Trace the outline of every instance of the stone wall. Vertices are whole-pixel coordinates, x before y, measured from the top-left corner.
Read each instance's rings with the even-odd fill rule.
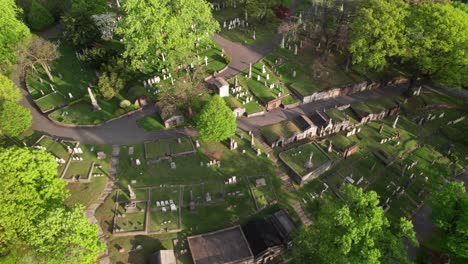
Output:
[[[350,95],[356,93],[365,91],[384,87],[390,85],[398,85],[406,83],[409,81],[407,78],[397,78],[387,81],[377,82],[373,82],[367,81],[347,86],[339,88],[335,88],[324,91],[316,92],[310,95],[304,96],[302,95],[296,90],[293,87],[289,86],[290,90],[301,100],[303,104],[309,103],[320,100],[324,100],[341,96]]]

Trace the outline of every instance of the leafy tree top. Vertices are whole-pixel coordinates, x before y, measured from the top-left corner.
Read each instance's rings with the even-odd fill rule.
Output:
[[[236,128],[236,119],[231,109],[227,106],[225,101],[218,95],[214,95],[210,100],[204,107],[201,112],[197,120],[197,128],[200,138],[204,141],[221,141],[227,139],[231,137],[235,134]]]
[[[0,21],[0,69],[5,69],[4,67],[11,64],[15,63],[15,52],[19,45],[25,40],[31,36],[29,30],[23,22],[18,19],[22,12],[22,10],[16,6],[14,0],[0,0],[0,8],[1,12]]]
[[[54,20],[54,18],[50,12],[40,3],[36,0],[31,1],[31,6],[28,15],[28,20],[30,27],[34,30],[40,30],[44,29],[53,24]]]
[[[327,197],[322,206],[317,220],[314,224],[302,230],[295,239],[294,260],[298,263],[355,263],[406,262],[406,257],[401,238],[406,237],[415,242],[414,233],[411,222],[403,218],[397,223],[392,225],[385,216],[383,210],[379,205],[378,195],[373,191],[365,192],[361,189],[350,185],[345,185],[341,191],[344,202]]]
[[[124,56],[130,59],[132,67],[138,69],[142,70],[149,66],[154,66],[160,68],[169,62],[175,64],[180,62],[187,58],[193,52],[197,42],[201,42],[219,29],[219,25],[216,20],[212,17],[211,6],[206,0],[149,0],[145,1],[135,0],[126,0],[123,6],[125,13],[125,17],[121,25],[117,28],[117,32],[121,35],[126,48]],[[142,62],[148,60],[148,64]]]
[[[0,103],[3,101],[9,101],[16,102],[20,100],[21,96],[19,88],[15,86],[13,82],[6,76],[0,73]]]

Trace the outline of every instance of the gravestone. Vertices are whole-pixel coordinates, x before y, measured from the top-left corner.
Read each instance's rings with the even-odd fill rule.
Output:
[[[208,191],[206,194],[206,202],[210,202],[212,200],[211,197],[210,193]]]
[[[249,78],[253,77],[252,76],[252,65],[250,62],[249,67],[248,79]]]
[[[252,133],[251,135],[251,147],[254,147],[255,145],[254,135]]]
[[[262,187],[267,185],[266,182],[265,178],[259,178],[261,179],[256,179],[256,185],[257,189],[258,187]]]
[[[106,159],[107,156],[106,155],[104,152],[98,152],[97,154],[97,158],[98,160],[102,160]]]
[[[260,156],[261,154],[261,150],[259,149],[257,149],[257,156]]]
[[[176,163],[175,162],[171,162],[170,165],[171,169],[176,169]]]
[[[133,155],[134,153],[134,147],[132,146],[133,147],[129,147],[128,151],[128,155]]]
[[[201,147],[200,146],[199,140],[196,140],[195,143],[197,148]]]

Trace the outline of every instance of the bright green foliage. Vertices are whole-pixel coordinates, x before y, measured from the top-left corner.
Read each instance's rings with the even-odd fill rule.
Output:
[[[446,244],[448,251],[455,256],[468,258],[468,194],[465,189],[463,182],[449,182],[444,188],[436,192],[434,192],[431,200],[432,208],[432,218],[435,225],[443,230],[447,239]]]
[[[230,108],[226,105],[225,101],[218,95],[214,95],[209,102],[205,105],[200,114],[197,121],[197,128],[200,138],[204,141],[221,141],[231,137],[235,134],[236,128],[236,119],[233,113]]]
[[[425,4],[414,7],[408,24],[411,29],[410,40],[411,55],[420,70],[425,74],[443,83],[454,85],[459,87],[468,84],[468,14],[461,9],[449,4]]]
[[[37,252],[48,255],[48,263],[63,263],[90,264],[95,263],[98,254],[105,249],[104,244],[100,243],[98,237],[98,227],[95,225],[90,225],[83,211],[84,209],[81,205],[69,210],[62,208],[58,208],[48,214],[45,220],[40,222],[35,228],[34,235],[30,237],[29,244],[38,249]]]
[[[22,11],[15,4],[14,0],[0,0],[0,8],[1,12],[0,19],[0,69],[5,69],[2,67],[15,63],[15,52],[19,45],[25,40],[30,37],[30,33],[28,28],[17,18],[20,16]]]
[[[379,200],[377,195],[374,191],[366,192],[359,188],[349,185],[345,185],[342,190],[342,195],[345,202],[341,202],[337,199],[326,199],[320,211],[317,221],[312,225],[300,231],[295,239],[294,258],[295,263],[378,263],[383,262],[394,263],[402,263],[407,262],[406,255],[403,245],[403,237],[408,237],[410,241],[415,241],[412,225],[408,220],[402,219],[396,228],[397,230],[392,233],[392,228],[382,209],[379,205]]]
[[[81,206],[70,209],[64,207],[64,201],[67,195],[65,188],[66,183],[57,176],[57,164],[51,154],[43,150],[13,147],[5,149],[0,149],[0,184],[3,189],[0,202],[3,206],[0,207],[0,255],[7,253],[11,246],[22,250],[13,250],[12,256],[7,257],[6,260],[17,260],[14,263],[36,256],[35,263],[81,263],[94,263],[99,252],[104,249],[104,245],[99,242],[97,226],[89,224]]]
[[[175,64],[187,59],[191,54],[195,48],[196,42],[205,40],[212,34],[219,29],[219,25],[212,16],[210,4],[203,0],[149,0],[145,1],[135,0],[126,0],[123,6],[126,16],[120,27],[117,28],[117,32],[122,35],[126,49],[123,57],[130,58],[132,68],[141,69],[147,68],[148,65],[143,65],[142,60],[149,60],[150,66],[163,67],[165,64],[162,59],[167,59],[170,63]]]
[[[20,135],[31,126],[32,122],[32,116],[29,110],[23,107],[16,102],[8,101],[4,101],[0,106],[0,135],[8,135],[6,136],[16,137]]]
[[[34,30],[40,30],[44,29],[48,27],[54,23],[54,19],[51,13],[45,8],[36,0],[33,0],[31,4],[31,8],[30,8],[28,16],[28,20],[30,27]]]
[[[99,90],[103,96],[107,99],[109,99],[115,96],[117,92],[121,90],[124,86],[124,82],[123,79],[119,78],[117,74],[118,73],[112,72],[110,73],[104,73],[99,77],[98,86]]]
[[[407,40],[405,34],[405,20],[408,15],[408,6],[403,0],[373,0],[368,2],[368,6],[360,9],[351,26],[351,41],[349,49],[353,57],[353,62],[369,68],[373,68],[382,69],[387,63],[388,58],[394,56],[401,56],[405,54]]]
[[[15,86],[13,82],[7,77],[0,73],[0,105],[2,101],[10,101],[15,102],[20,100],[21,96],[19,88]]]
[[[247,13],[248,17],[246,18],[253,18],[259,20],[265,20],[265,19],[273,17],[274,15],[273,8],[272,10],[273,1],[253,0],[247,0],[243,2],[245,2],[245,6],[244,11]]]
[[[14,148],[0,149],[0,186],[2,186],[2,195],[0,195],[0,231],[0,253],[4,253],[10,245],[22,239],[26,241],[30,238],[31,232],[34,226],[41,220],[48,210],[53,208],[63,203],[65,196],[65,182],[57,177],[57,164],[54,160],[52,155],[44,151],[13,147]]]
[[[101,37],[101,33],[95,23],[91,16],[97,14],[101,14],[107,11],[107,2],[104,0],[77,0],[73,2],[71,10],[62,20],[65,30],[64,37],[78,47],[86,47],[90,45]]]

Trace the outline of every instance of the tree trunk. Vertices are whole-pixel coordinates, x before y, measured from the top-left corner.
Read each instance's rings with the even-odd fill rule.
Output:
[[[47,66],[49,66],[45,63],[40,63],[42,67],[46,73],[48,77],[51,82],[54,82],[54,79]]]

